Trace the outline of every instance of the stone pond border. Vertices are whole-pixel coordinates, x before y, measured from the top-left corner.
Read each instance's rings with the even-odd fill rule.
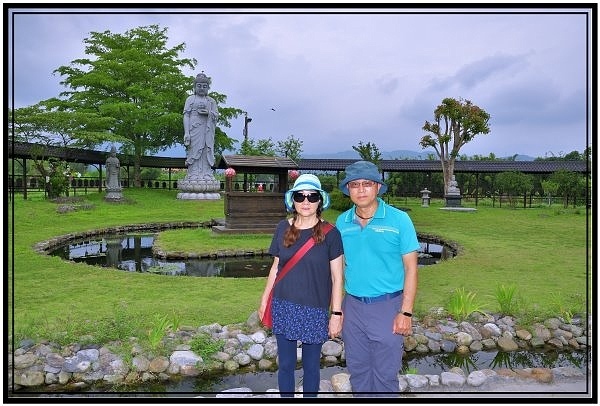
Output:
[[[38,254],[45,254],[71,241],[110,234],[123,234],[140,231],[141,232],[153,232],[157,233],[162,231],[169,230],[189,228],[211,228],[217,225],[221,225],[223,220],[212,219],[209,221],[200,222],[186,221],[143,223],[109,227],[65,234],[48,239],[35,244],[33,248]],[[247,256],[256,255],[260,256],[264,255],[268,255],[268,248],[257,250],[222,250],[207,252],[165,252],[153,246],[152,250],[153,254],[162,259],[183,259],[214,258]],[[423,239],[436,244],[443,245],[450,249],[453,257],[461,253],[463,248],[457,243],[452,241],[447,241],[438,236],[427,233],[418,233],[418,238]]]
[[[244,323],[222,326],[217,323],[198,327],[182,326],[175,332],[169,332],[163,339],[166,348],[174,348],[169,355],[152,355],[144,351],[137,338],[131,336],[130,341],[92,344],[74,343],[64,346],[47,341],[24,340],[9,347],[8,362],[9,393],[26,395],[28,391],[67,393],[91,391],[111,393],[123,388],[157,382],[165,383],[187,377],[207,378],[244,373],[277,370],[277,347],[275,337],[261,326],[257,313],[253,312]],[[514,330],[515,320],[508,316],[492,320],[458,323],[451,320],[416,320],[412,335],[405,338],[405,350],[407,354],[428,355],[446,353],[470,354],[475,352],[494,349],[500,352],[510,352],[544,347],[549,351],[586,351],[588,347],[588,328],[592,319],[575,318],[570,325],[557,318],[550,318],[535,326],[533,334],[525,330]],[[497,370],[485,369],[475,371],[454,367],[437,375],[401,374],[400,386],[401,392],[446,391],[456,387],[462,390],[475,390],[487,383],[520,380],[531,380],[551,386],[555,379],[582,379],[591,368],[588,351],[587,364],[578,369],[572,367],[512,369],[504,366]],[[322,349],[322,366],[344,365],[345,357],[343,340],[327,340]],[[222,350],[205,359],[192,351],[190,343],[199,333],[223,342]],[[320,391],[342,393],[351,391],[348,373],[339,373],[332,376],[330,381],[322,381]],[[247,393],[249,388],[237,389]]]

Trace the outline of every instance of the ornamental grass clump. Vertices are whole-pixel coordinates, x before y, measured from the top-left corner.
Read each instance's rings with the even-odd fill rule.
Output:
[[[476,300],[476,294],[472,292],[466,292],[463,286],[462,288],[457,288],[451,296],[447,305],[447,311],[454,319],[460,322],[466,320],[472,313],[477,312],[484,314],[486,314],[483,309],[484,305]]]
[[[500,307],[500,312],[505,315],[515,316],[518,310],[518,305],[515,294],[516,290],[516,284],[507,285],[501,284],[496,287],[495,291],[495,295]]]
[[[163,339],[167,332],[171,328],[171,324],[169,321],[168,316],[164,315],[162,316],[156,315],[154,324],[151,328],[148,333],[148,338],[151,348],[155,350],[161,344]]]

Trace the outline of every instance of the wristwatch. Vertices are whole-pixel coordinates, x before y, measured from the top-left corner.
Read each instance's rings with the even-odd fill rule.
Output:
[[[343,315],[342,311],[331,311],[331,313],[332,315],[341,316]]]
[[[412,318],[413,314],[409,312],[403,311],[399,311],[400,314],[401,312],[401,314],[410,318]]]

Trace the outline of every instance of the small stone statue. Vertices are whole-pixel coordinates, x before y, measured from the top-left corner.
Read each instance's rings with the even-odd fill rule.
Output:
[[[110,154],[106,161],[106,174],[107,172],[106,187],[107,191],[121,191],[120,178],[120,163],[116,155],[116,150],[114,146],[111,149]]]
[[[116,156],[116,150],[114,146],[112,146],[110,154],[105,163],[107,176],[106,181],[106,193],[105,200],[113,201],[123,199],[122,190],[120,182],[120,164],[119,160]]]
[[[450,181],[448,186],[447,193],[449,195],[460,195],[460,190],[457,186],[458,184],[456,180],[455,179],[455,175],[452,175],[452,179]]]

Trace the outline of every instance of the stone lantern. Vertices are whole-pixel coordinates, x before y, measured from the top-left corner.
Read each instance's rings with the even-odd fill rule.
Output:
[[[422,207],[429,207],[430,199],[430,195],[431,191],[430,191],[426,188],[425,188],[419,192],[422,194]]]

